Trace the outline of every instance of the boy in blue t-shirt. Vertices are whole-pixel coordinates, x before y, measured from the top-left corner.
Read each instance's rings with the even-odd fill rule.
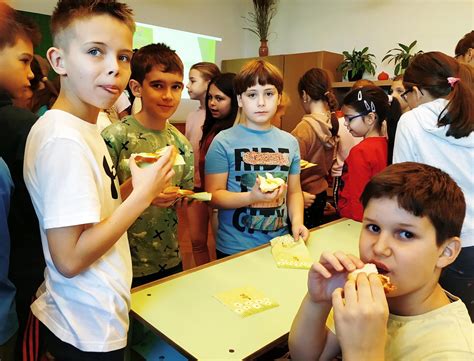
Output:
[[[295,239],[302,238],[307,239],[309,232],[303,224],[303,201],[300,183],[300,155],[297,140],[288,133],[272,126],[271,122],[281,98],[283,87],[283,81],[280,71],[272,65],[262,60],[257,60],[246,64],[235,78],[235,87],[242,118],[242,123],[219,133],[212,142],[206,157],[205,167],[206,171],[206,190],[212,193],[212,206],[219,208],[219,225],[216,244],[218,257],[223,257],[255,247],[268,242],[273,238],[288,233],[287,220],[289,216],[292,226],[291,233]],[[265,193],[260,190],[260,184],[257,175],[265,176],[266,172],[285,181],[285,184],[273,191]]]

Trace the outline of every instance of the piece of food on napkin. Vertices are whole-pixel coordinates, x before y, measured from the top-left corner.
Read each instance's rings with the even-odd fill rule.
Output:
[[[356,270],[348,274],[347,280],[351,280],[356,281],[358,273],[365,273],[368,275],[372,273],[378,274],[377,275],[381,281],[385,292],[387,294],[395,290],[396,286],[391,283],[389,277],[385,275],[379,273],[377,268],[375,264],[370,263],[366,263],[363,268],[359,269]]]
[[[260,183],[259,186],[260,190],[264,193],[267,193],[272,192],[284,184],[286,182],[282,179],[277,177],[273,177],[273,175],[267,172],[266,174],[265,172],[265,177],[259,174],[258,177]]]
[[[317,164],[301,159],[300,162],[300,169],[303,170],[316,166]]]
[[[313,261],[305,244],[301,237],[297,242],[289,233],[287,235],[276,237],[270,241],[272,254],[276,263],[278,268],[308,269],[311,268]]]
[[[186,164],[183,157],[179,154],[175,146],[171,145],[166,147],[161,148],[154,152],[149,152],[135,153],[135,160],[137,164],[141,167],[145,167],[156,162],[160,157],[164,155],[168,148],[172,147],[172,152],[175,153],[175,160],[173,164],[175,166],[182,165]]]

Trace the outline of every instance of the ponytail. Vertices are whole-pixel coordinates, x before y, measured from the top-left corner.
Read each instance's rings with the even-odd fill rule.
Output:
[[[399,120],[402,114],[401,106],[399,102],[395,97],[391,97],[390,106],[389,110],[387,114],[386,122],[387,126],[388,150],[388,154],[387,158],[388,162],[388,165],[391,165],[393,161],[393,154],[395,139],[396,132]]]
[[[438,126],[449,126],[445,136],[451,136],[457,139],[469,136],[474,130],[474,96],[473,91],[467,83],[470,83],[465,79],[458,80],[461,73],[460,64],[455,60],[447,55],[440,52],[429,52],[423,54],[417,55],[412,61],[405,72],[403,82],[406,88],[411,88],[415,86],[427,91],[434,98],[444,98],[448,100],[448,104],[438,116]]]
[[[336,136],[338,134],[339,126],[339,122],[335,113],[338,109],[339,106],[336,97],[331,89],[331,82],[327,71],[319,68],[310,68],[300,79],[298,83],[298,92],[301,98],[304,92],[314,101],[322,100],[328,104],[331,114],[331,132],[332,136]]]
[[[337,117],[336,112],[338,109],[338,102],[334,94],[330,89],[329,91],[328,91],[324,94],[325,96],[331,112],[331,134],[333,137],[337,136],[339,129],[339,121]]]
[[[445,136],[452,136],[457,139],[469,136],[474,130],[474,98],[473,91],[461,80],[454,84],[449,97],[449,101],[446,107],[439,116],[438,121],[438,125],[441,126],[450,125]]]

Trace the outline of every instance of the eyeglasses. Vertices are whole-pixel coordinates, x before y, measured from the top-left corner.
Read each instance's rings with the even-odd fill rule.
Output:
[[[408,89],[400,95],[402,99],[405,99],[403,100],[407,101],[407,97],[408,93],[413,92],[414,88],[412,87],[409,89]],[[422,96],[423,95],[424,95],[421,89],[419,89],[419,90]]]
[[[358,117],[365,116],[369,113],[367,112],[361,112],[363,113],[354,114],[356,115],[348,116],[344,115],[344,119],[349,123],[354,119]]]
[[[411,88],[405,91],[400,95],[403,100],[407,101],[407,97],[408,93],[412,92],[413,90],[413,88]]]

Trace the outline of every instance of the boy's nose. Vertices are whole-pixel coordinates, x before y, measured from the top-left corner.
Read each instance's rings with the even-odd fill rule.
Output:
[[[28,80],[30,80],[34,79],[34,74],[30,66],[29,65],[28,70],[27,76]]]
[[[391,254],[390,243],[390,239],[391,235],[387,233],[382,231],[379,236],[375,242],[373,246],[373,252],[377,255],[381,255],[386,257],[390,255]]]
[[[265,105],[264,95],[263,97],[263,95],[259,95],[258,98],[258,105],[261,106]]]

